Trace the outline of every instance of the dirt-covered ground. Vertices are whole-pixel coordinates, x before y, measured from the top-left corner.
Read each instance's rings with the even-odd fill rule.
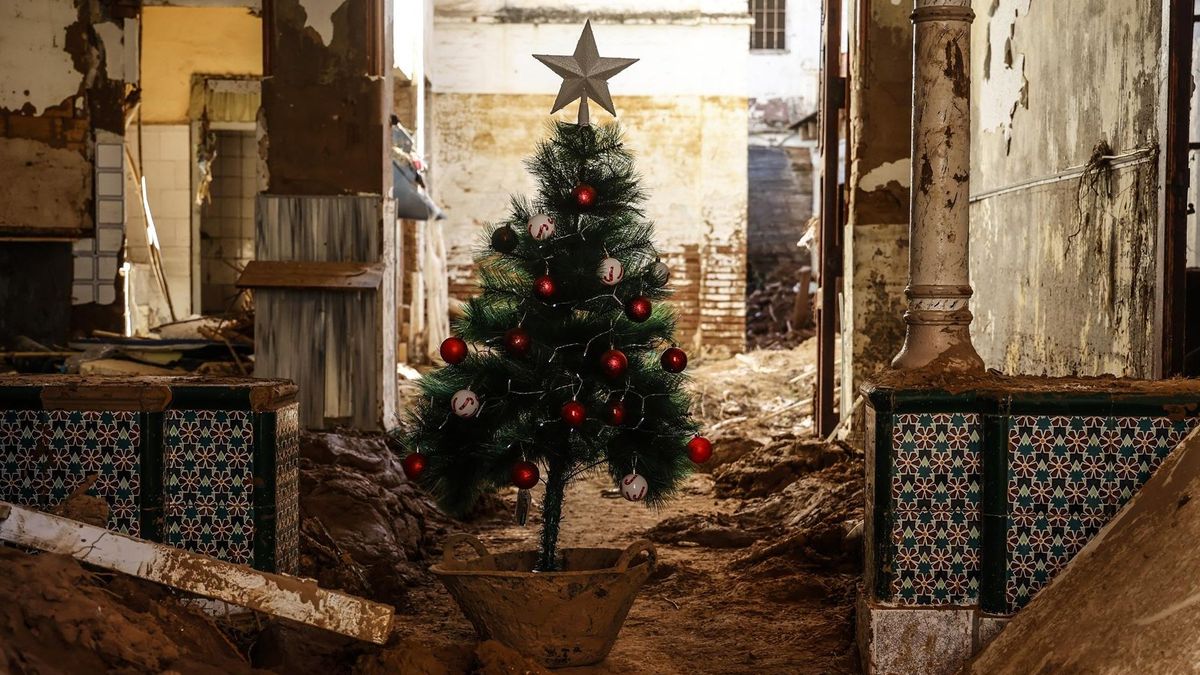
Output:
[[[698,365],[693,371],[697,412],[717,446],[717,459],[689,479],[680,497],[658,512],[605,494],[609,484],[600,474],[581,479],[568,490],[562,532],[563,545],[621,547],[642,536],[656,542],[660,565],[632,608],[611,656],[600,665],[557,673],[857,673],[852,637],[852,605],[860,570],[863,469],[861,457],[845,446],[816,441],[811,431],[811,389],[815,375],[814,340],[790,350],[762,351]],[[392,642],[382,649],[257,617],[236,622],[206,618],[170,591],[121,577],[86,571],[70,559],[0,550],[0,596],[13,599],[0,614],[0,673],[155,672],[402,673],[429,674],[542,672],[535,664],[495,643],[478,644],[469,624],[426,567],[441,553],[441,542],[453,531],[473,532],[494,552],[535,547],[537,520],[522,528],[512,521],[513,491],[488,498],[469,522],[455,522],[439,513],[428,498],[406,481],[382,437],[310,433],[302,441],[302,572],[327,585],[395,604],[398,618]]]

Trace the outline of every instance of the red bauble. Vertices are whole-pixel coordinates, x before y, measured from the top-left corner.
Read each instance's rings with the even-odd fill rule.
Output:
[[[414,481],[419,479],[426,468],[427,462],[426,456],[418,452],[413,452],[404,457],[401,463],[403,471],[407,478]]]
[[[554,280],[548,275],[543,275],[535,279],[533,289],[536,296],[544,300],[549,300],[556,294],[556,286]]]
[[[632,320],[636,322],[643,322],[649,318],[652,312],[652,305],[650,300],[644,297],[640,296],[629,301],[626,305],[626,315]]]
[[[614,426],[619,426],[623,424],[626,418],[627,411],[623,400],[614,396],[605,404],[605,416],[607,421]]]
[[[511,482],[520,489],[532,489],[538,482],[540,477],[538,468],[534,463],[527,461],[520,461],[515,464],[511,471]]]
[[[504,340],[506,350],[512,355],[516,357],[524,357],[528,355],[532,346],[532,339],[526,330],[520,327],[515,327],[506,332]]]
[[[461,363],[466,358],[468,350],[466,341],[459,337],[453,336],[444,340],[440,346],[440,355],[445,362],[452,365]]]
[[[578,427],[582,425],[586,417],[586,408],[580,403],[576,401],[570,401],[562,406],[561,413],[562,420],[570,427]]]
[[[661,364],[663,368],[669,372],[676,373],[682,372],[686,368],[687,362],[687,356],[685,352],[678,348],[673,347],[665,350],[661,357]]]
[[[707,439],[701,436],[696,436],[688,442],[687,447],[688,455],[691,461],[697,464],[702,464],[708,461],[713,455],[713,447],[711,442]]]
[[[628,360],[626,356],[622,351],[615,349],[611,349],[602,354],[600,363],[602,372],[610,379],[617,379],[624,375],[628,366]]]
[[[592,186],[581,183],[573,188],[571,193],[578,206],[582,208],[589,208],[594,204],[596,197],[596,191]]]

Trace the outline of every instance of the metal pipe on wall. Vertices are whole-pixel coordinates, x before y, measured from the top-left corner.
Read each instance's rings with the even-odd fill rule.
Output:
[[[910,261],[905,343],[892,366],[906,370],[930,367],[945,371],[983,371],[983,363],[971,342],[969,300],[972,294],[969,276],[970,103],[970,26],[975,16],[968,0],[916,0],[912,19],[914,26],[914,54],[912,164],[910,219]]]

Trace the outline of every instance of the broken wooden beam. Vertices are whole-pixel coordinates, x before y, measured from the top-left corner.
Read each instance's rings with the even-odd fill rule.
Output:
[[[197,595],[225,602],[381,645],[388,639],[394,615],[393,607],[347,594],[322,589],[314,582],[290,576],[268,573],[114,532],[90,525],[0,501],[0,540],[53,553],[68,555],[89,564],[135,576]]]

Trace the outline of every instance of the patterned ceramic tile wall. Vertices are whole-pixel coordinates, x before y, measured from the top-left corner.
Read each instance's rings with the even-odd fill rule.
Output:
[[[1009,505],[1006,545],[1007,556],[1005,594],[1008,611],[1014,612],[1024,606],[1116,513],[1150,477],[1161,462],[1195,424],[1196,420],[1172,420],[1165,417],[1013,416],[1009,432],[1009,455],[1007,499]]]
[[[45,509],[53,507],[74,492],[84,480],[93,475],[98,478],[88,493],[107,499],[110,509],[107,528],[136,536],[140,534],[140,424],[138,413],[117,411],[66,411],[2,410],[0,414],[0,499]]]
[[[972,413],[919,413],[893,416],[891,501],[893,506],[892,545],[894,553],[893,601],[905,605],[963,605],[977,602],[979,590],[980,541],[980,497],[982,474],[981,417]]]
[[[293,404],[279,410],[276,415],[276,564],[276,571],[287,573],[296,573],[298,565],[299,533],[299,507],[298,503],[299,483],[298,467],[299,463],[299,438],[298,405]]]
[[[254,529],[252,492],[253,488],[254,440],[252,413],[243,411],[211,410],[167,410],[164,421],[164,531],[166,543],[217,557],[232,562],[245,564],[252,562]]]

